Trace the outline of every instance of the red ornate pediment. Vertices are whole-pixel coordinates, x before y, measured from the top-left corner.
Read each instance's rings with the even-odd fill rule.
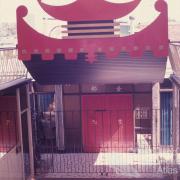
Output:
[[[63,32],[67,32],[67,36],[64,36],[60,39],[53,38],[39,33],[26,23],[24,17],[28,14],[28,10],[26,7],[22,6],[17,9],[17,21],[18,43],[18,51],[19,59],[29,63],[32,59],[32,64],[39,60],[40,60],[43,68],[43,62],[49,62],[55,60],[55,64],[60,62],[59,67],[68,68],[68,63],[75,63],[70,69],[72,68],[71,72],[73,72],[76,65],[80,65],[81,62],[85,63],[79,71],[81,71],[84,67],[84,72],[88,72],[85,69],[91,68],[90,65],[94,64],[93,67],[102,67],[101,63],[97,64],[99,60],[97,57],[97,53],[104,54],[101,58],[106,65],[107,71],[109,66],[108,63],[111,63],[115,68],[117,62],[120,63],[117,67],[122,67],[122,59],[119,55],[123,53],[128,54],[128,63],[132,64],[131,61],[137,60],[140,65],[144,61],[150,61],[144,57],[144,53],[147,52],[153,53],[150,59],[152,59],[153,64],[152,68],[155,64],[160,68],[155,72],[159,73],[158,81],[163,78],[166,59],[168,55],[168,26],[167,5],[164,0],[158,0],[155,4],[155,9],[160,12],[156,20],[151,24],[141,31],[124,37],[115,34],[115,30],[119,27],[116,19],[128,14],[131,11],[142,1],[138,0],[135,0],[128,3],[110,3],[104,0],[78,0],[68,5],[62,6],[51,6],[39,1],[40,6],[49,14],[60,20],[66,20],[68,25],[62,25]],[[36,74],[36,68],[28,64],[29,69],[33,70],[34,76],[33,77],[39,78],[38,74],[39,70],[38,69]],[[70,80],[67,82],[80,82],[81,72],[76,78],[76,80]],[[91,80],[91,73],[89,72],[88,78],[84,78],[83,83],[88,79],[91,81],[98,76],[94,76]],[[111,80],[118,75],[116,72],[108,82],[112,82]],[[157,78],[153,77],[149,82],[155,82]],[[56,83],[61,82],[65,83],[67,81],[63,79],[62,81],[55,81]],[[61,73],[60,68],[56,68],[56,72]],[[43,72],[41,77],[43,78],[45,72]],[[72,79],[76,76],[72,74]],[[138,75],[139,79],[137,82],[142,78]],[[47,70],[48,64],[45,65]],[[148,16],[148,14],[144,14],[144,16]],[[46,72],[47,78],[48,80],[48,74]],[[130,77],[134,77],[132,73]],[[148,73],[145,77],[149,77]],[[120,70],[116,69],[117,73]],[[97,81],[100,82],[101,78]],[[146,72],[151,73],[145,70]]]
[[[142,0],[132,0],[131,2],[125,3],[111,3],[104,0],[78,0],[68,5],[62,6],[54,6],[48,5],[42,2],[42,0],[38,0],[39,3],[42,8],[43,9],[50,15],[58,19],[66,21],[83,21],[104,20],[108,20],[120,18],[128,14],[138,6],[141,1]]]
[[[39,33],[33,29],[25,22],[24,17],[27,15],[28,11],[26,7],[22,6],[18,8],[17,12],[18,44],[19,55],[19,59],[26,60],[30,60],[32,54],[41,54],[43,59],[53,59],[54,54],[59,53],[64,54],[67,59],[77,59],[77,54],[82,52],[88,54],[87,56],[91,62],[95,59],[95,53],[100,51],[105,53],[108,58],[113,58],[118,56],[121,51],[126,51],[133,56],[141,56],[145,50],[149,50],[153,52],[153,54],[159,57],[163,57],[168,55],[168,40],[167,11],[167,7],[166,3],[162,0],[158,0],[155,7],[160,13],[159,17],[149,26],[143,30],[130,36],[124,37],[117,36],[113,34],[105,36],[97,35],[92,38],[88,38],[86,35],[84,38],[78,38],[56,39],[48,37]],[[140,2],[138,1],[134,1],[129,4],[133,7]],[[106,5],[110,4],[110,9],[112,3],[106,3],[103,1],[96,1]],[[121,5],[113,4],[113,7],[117,6],[117,10],[119,6],[123,8],[125,4]],[[91,7],[92,6],[92,2],[96,2],[95,1],[88,1]],[[80,3],[87,0],[79,0],[77,4]],[[72,9],[76,4],[76,3],[70,6]],[[95,16],[96,15],[92,16],[94,21]],[[65,8],[64,6],[60,8]],[[83,14],[80,13],[82,17]]]

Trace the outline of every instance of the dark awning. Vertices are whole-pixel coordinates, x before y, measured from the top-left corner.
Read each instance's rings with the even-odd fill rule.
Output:
[[[37,55],[32,56],[32,61],[24,61],[25,65],[29,70],[34,79],[35,79],[40,83],[47,84],[70,83],[152,83],[159,82],[163,81],[165,73],[166,62],[166,58],[157,58],[153,56],[151,52],[145,52],[141,58],[132,58],[126,53],[122,53],[116,58],[110,60],[105,58],[102,54],[97,55],[97,60],[93,63],[89,63],[83,59],[83,54],[80,54],[78,60],[65,60],[63,56],[64,55],[56,54],[54,59],[50,61],[42,61],[41,56]]]

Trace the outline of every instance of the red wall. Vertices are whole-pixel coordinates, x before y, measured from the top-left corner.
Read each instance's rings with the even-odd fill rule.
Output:
[[[4,97],[0,97],[0,152],[7,152],[13,148],[16,144],[17,140],[17,108],[16,97],[14,96],[2,96]]]

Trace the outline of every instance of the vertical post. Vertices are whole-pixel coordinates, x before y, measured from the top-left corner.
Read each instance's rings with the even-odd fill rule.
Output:
[[[134,34],[134,26],[133,21],[136,19],[132,16],[129,17],[130,23],[130,34]]]
[[[56,115],[55,113],[56,129],[56,140],[57,146],[59,150],[64,150],[64,127],[63,110],[63,104],[62,95],[63,97],[62,92],[62,85],[55,85],[55,107]]]
[[[178,88],[174,83],[173,88],[173,163],[174,169],[177,168],[177,157],[179,142],[179,90]],[[174,174],[173,176],[173,180],[177,180],[177,174]]]
[[[157,83],[153,85],[152,90],[152,140],[153,150],[155,150],[156,151],[160,144],[160,85],[161,84]]]
[[[27,84],[26,87],[27,103],[27,116],[28,128],[28,132],[29,146],[29,150],[30,162],[31,178],[33,180],[35,178],[34,163],[34,158],[33,143],[32,129],[31,110],[30,99],[29,84]]]
[[[22,160],[22,172],[23,180],[25,180],[25,176],[24,167],[25,169],[24,164],[24,156],[23,151],[24,153],[23,148],[23,144],[22,129],[22,125],[21,116],[21,112],[20,97],[20,93],[19,89],[20,88],[16,89],[16,93],[17,105],[17,109],[18,123],[19,134],[20,142],[21,154],[22,158],[21,156]]]

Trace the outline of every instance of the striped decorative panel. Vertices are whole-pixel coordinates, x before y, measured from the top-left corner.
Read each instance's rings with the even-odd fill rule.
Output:
[[[70,21],[69,20],[68,25],[64,25],[61,27],[66,29],[61,32],[64,34],[64,38],[66,39],[81,38],[87,37],[92,38],[97,36],[108,37],[113,37],[116,35],[120,35],[120,24],[119,22],[115,22],[112,20],[97,20],[95,21]]]

